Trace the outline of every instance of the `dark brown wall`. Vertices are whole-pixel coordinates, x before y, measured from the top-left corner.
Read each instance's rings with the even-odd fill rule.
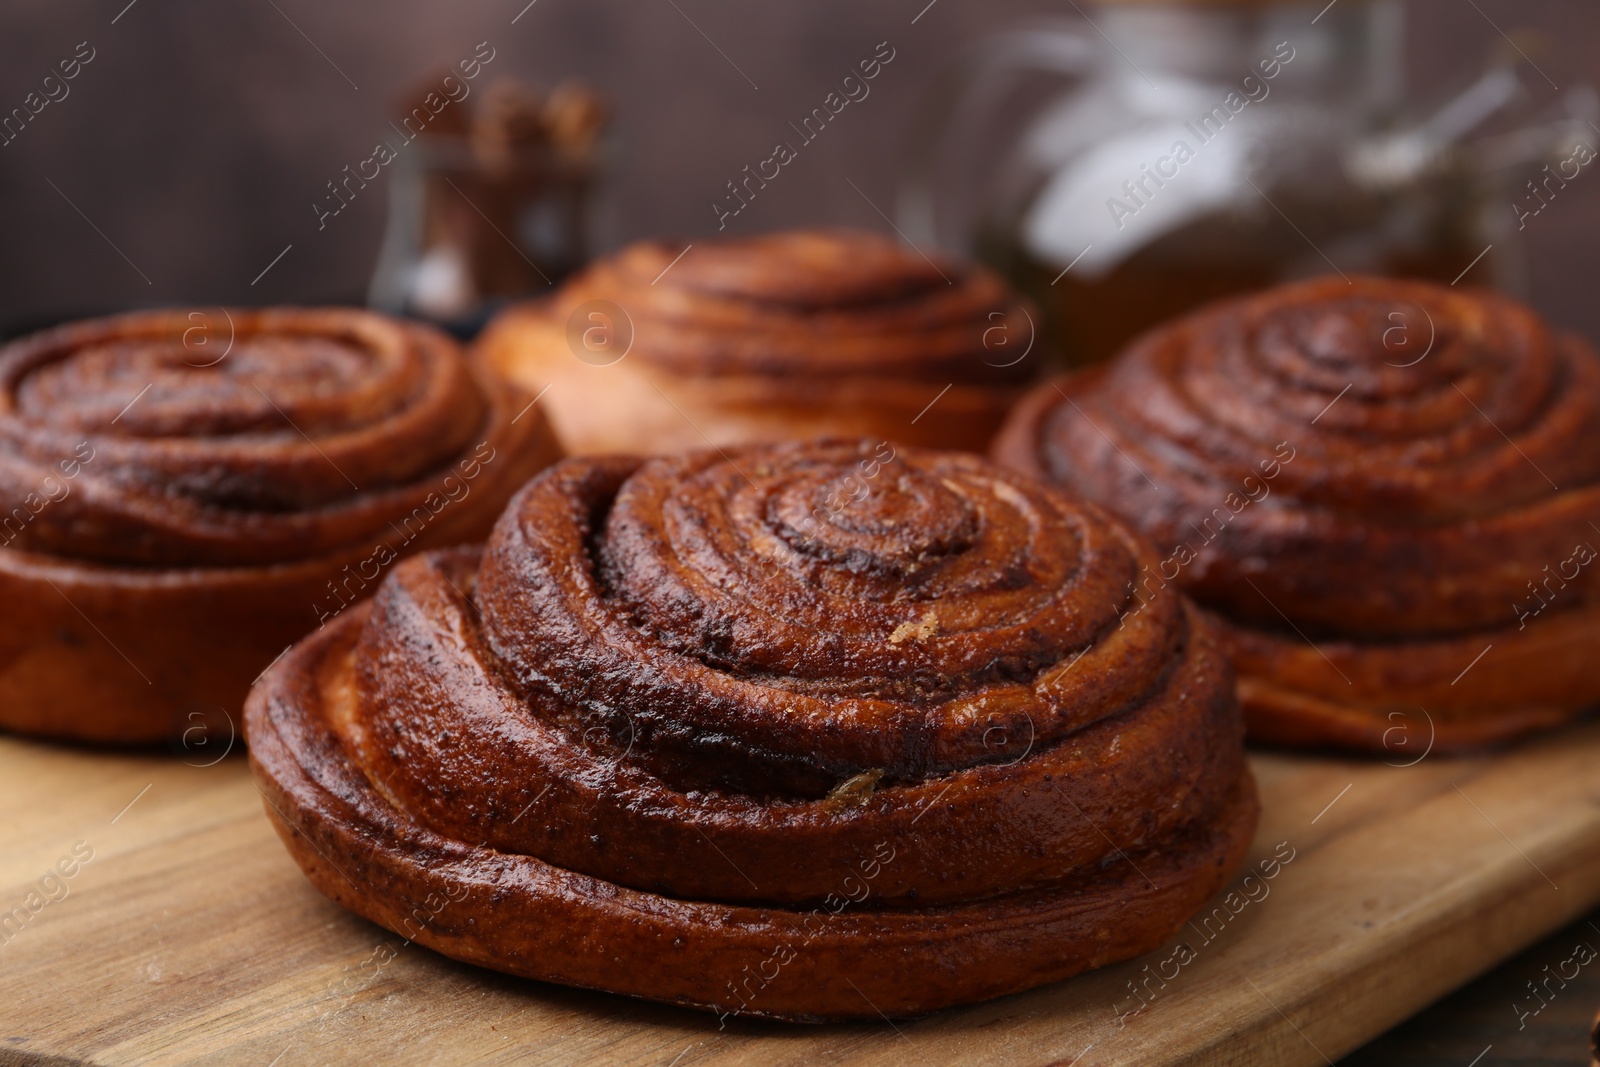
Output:
[[[366,157],[385,126],[392,94],[431,65],[466,55],[482,40],[498,50],[490,71],[545,82],[578,75],[612,92],[620,106],[622,148],[603,229],[606,243],[654,233],[699,234],[715,228],[710,202],[741,167],[765,157],[790,118],[808,111],[852,65],[885,39],[898,51],[868,100],[846,112],[731,228],[764,229],[809,221],[885,226],[847,179],[889,210],[904,122],[928,80],[967,41],[1026,13],[1072,14],[1065,0],[939,0],[913,25],[926,0],[861,3],[857,0],[539,0],[511,25],[525,0],[343,0],[138,0],[124,12],[125,0],[7,0],[0,17],[0,111],[9,110],[82,40],[97,51],[64,100],[46,108],[18,140],[1,149],[0,326],[82,312],[153,303],[360,300],[380,239],[385,203],[377,183],[319,233],[311,205],[340,168]],[[1469,78],[1502,28],[1535,27],[1548,32],[1552,51],[1539,60],[1560,81],[1600,78],[1600,5],[1574,0],[1415,0],[1410,15],[1412,66],[1418,94],[1433,96]],[[1531,234],[1532,296],[1556,320],[1600,336],[1600,302],[1593,299],[1600,179],[1585,177]],[[291,242],[294,247],[258,286],[249,282]]]

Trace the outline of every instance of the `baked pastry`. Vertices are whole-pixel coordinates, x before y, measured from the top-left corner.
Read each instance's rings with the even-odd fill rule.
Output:
[[[632,452],[644,454],[831,435],[866,436],[934,447],[983,450],[1038,366],[1042,347],[1033,345],[1033,311],[995,275],[980,266],[928,259],[873,233],[830,230],[781,233],[738,239],[637,243],[587,269],[546,300],[513,307],[490,324],[478,350],[493,367],[535,392],[550,388],[543,403],[566,450],[573,454]]]
[[[305,640],[262,678],[246,705],[251,757],[268,812],[295,859],[320,890],[344,906],[449,956],[515,974],[723,1012],[800,1020],[908,1015],[1021,990],[1156,948],[1229,878],[1247,850],[1258,811],[1228,662],[1180,596],[1163,592],[1135,616],[1124,589],[1151,549],[1095,508],[972,456],[851,441],[698,452],[654,461],[609,456],[568,460],[539,476],[514,499],[485,549],[430,552],[397,566],[373,600]]]
[[[1404,760],[1434,749],[1482,745],[1559,723],[1600,700],[1592,652],[1600,638],[1600,568],[1590,567],[1600,533],[1600,364],[1586,343],[1554,332],[1529,309],[1497,294],[1391,280],[1326,278],[1219,304],[1146,334],[1110,366],[1047,382],[1019,406],[994,446],[997,459],[1112,507],[1153,539],[1163,559],[1138,581],[1141,591],[1174,581],[1216,615],[1235,658],[1250,736],[1262,742],[1376,749]]]
[[[369,593],[397,555],[483,537],[516,488],[557,456],[554,440],[530,399],[508,387],[489,388],[447,337],[359,310],[216,311],[144,313],[72,324],[0,348],[0,706],[0,727],[22,733],[104,743],[153,743],[227,728],[255,677],[294,641]]]

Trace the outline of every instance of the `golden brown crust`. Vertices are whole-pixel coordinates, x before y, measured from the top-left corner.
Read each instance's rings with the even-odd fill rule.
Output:
[[[362,311],[276,309],[228,312],[205,350],[182,343],[191,318],[184,312],[145,313],[79,323],[23,339],[0,351],[0,540],[0,594],[9,609],[0,636],[0,725],[21,732],[106,743],[150,743],[181,736],[196,714],[214,720],[237,709],[255,676],[291,642],[371,589],[397,555],[482,537],[517,485],[557,457],[553,438],[536,411],[512,424],[528,396],[480,380],[448,338]]]
[[[1570,717],[1600,699],[1600,676],[1581,668],[1579,650],[1600,633],[1600,569],[1589,567],[1600,530],[1600,362],[1581,340],[1552,333],[1530,310],[1501,296],[1394,280],[1333,278],[1293,285],[1211,307],[1146,335],[1110,366],[1048,382],[1020,404],[992,449],[1002,463],[1058,482],[1129,517],[1166,552],[1154,584],[1173,579],[1222,618],[1241,673],[1241,693],[1254,737],[1286,743],[1380,747],[1395,715],[1432,718],[1442,747],[1502,740]]]
[[[1121,590],[1149,549],[1099,512],[971,457],[836,441],[644,461],[622,458],[566,461],[519,492],[485,550],[429,553],[398,566],[372,603],[296,649],[257,686],[246,711],[253,758],[281,833],[315,882],[338,901],[395,929],[429,892],[452,900],[416,938],[453,956],[530,976],[730,1012],[805,1018],[905,1015],[1018,990],[1154,948],[1227,879],[1248,845],[1256,810],[1229,668],[1209,632],[1174,593],[1136,609]],[[756,987],[742,983],[775,953],[793,955]],[[848,478],[870,490],[836,509],[829,500]],[[358,890],[336,872],[356,864]]]
[[[591,267],[547,300],[514,308],[492,323],[478,347],[483,359],[535,391],[550,387],[545,403],[564,442],[572,453],[659,453],[687,448],[834,435],[870,436],[939,447],[982,449],[1038,364],[1031,308],[982,267],[929,260],[873,233],[829,230],[693,243],[641,242]],[[590,353],[583,348],[582,335],[591,322],[584,309],[599,308],[596,324],[612,347]]]
[[[1554,616],[1544,625],[1441,639],[1374,643],[1319,640],[1314,648],[1298,637],[1232,625],[1211,617],[1239,672],[1239,694],[1251,739],[1264,743],[1291,746],[1329,744],[1375,752],[1403,760],[1427,750],[1444,752],[1486,746],[1569,721],[1583,706],[1572,694],[1593,693],[1593,650],[1600,645],[1600,608],[1589,605]]]

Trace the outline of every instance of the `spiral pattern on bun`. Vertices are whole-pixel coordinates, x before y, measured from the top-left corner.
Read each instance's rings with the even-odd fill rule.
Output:
[[[437,489],[430,478],[472,451],[490,428],[490,402],[452,342],[437,333],[358,312],[271,310],[230,313],[233,327],[212,323],[214,348],[233,342],[226,356],[173,342],[183,334],[183,317],[159,314],[104,320],[36,336],[10,348],[0,369],[0,499],[19,499],[53,473],[54,464],[86,442],[93,454],[63,505],[43,510],[19,535],[16,547],[111,564],[212,565],[269,563],[321,554],[370,539]]]
[[[190,704],[236,709],[251,679],[288,643],[376,583],[379,571],[402,552],[481,537],[518,484],[555,458],[555,445],[538,412],[513,423],[528,397],[481,380],[454,343],[439,333],[358,310],[252,310],[136,314],[70,325],[21,340],[0,350],[0,502],[4,503],[0,585],[23,616],[0,640],[7,651],[0,687],[12,728],[106,740],[155,740],[183,726]],[[56,615],[81,645],[58,638]],[[74,684],[94,689],[73,699]]]
[[[1380,745],[1396,714],[1434,723],[1440,744],[1479,744],[1563,719],[1600,697],[1578,653],[1595,635],[1600,576],[1583,564],[1600,535],[1600,364],[1587,344],[1552,331],[1530,309],[1498,295],[1395,280],[1332,278],[1297,284],[1215,306],[1147,334],[1108,367],[1046,383],[1019,407],[994,448],[997,458],[1112,507],[1151,537],[1165,556],[1152,584],[1173,580],[1231,624],[1248,719],[1263,740]],[[1454,682],[1488,644],[1495,649]]]
[[[1214,640],[1173,592],[1134,605],[1126,590],[1150,548],[1096,509],[973,457],[848,440],[641,459],[572,459],[539,476],[513,500],[485,550],[431,553],[400,565],[371,604],[297,647],[256,687],[246,712],[257,774],[288,847],[323,892],[373,920],[401,930],[409,901],[434,893],[454,901],[413,937],[451,956],[523,975],[733,1013],[816,1019],[907,1015],[1026,988],[1155,948],[1222,884],[1244,855],[1257,815],[1231,673]],[[338,870],[360,868],[359,890]]]
[[[572,452],[649,452],[836,434],[884,436],[914,444],[982,449],[1038,365],[1032,310],[995,275],[978,265],[930,259],[877,234],[842,230],[783,232],[748,238],[635,244],[589,268],[546,301],[513,309],[492,325],[480,347],[492,364],[534,389],[551,388],[548,405],[564,443]]]

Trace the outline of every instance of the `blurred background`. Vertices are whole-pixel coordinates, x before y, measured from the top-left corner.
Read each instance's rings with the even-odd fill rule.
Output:
[[[0,331],[113,309],[174,303],[365,302],[383,241],[397,167],[366,183],[330,218],[329,184],[370,158],[411,87],[480,50],[493,56],[471,88],[481,103],[490,82],[511,76],[544,89],[577,78],[609,98],[613,116],[592,208],[591,251],[654,234],[692,238],[719,230],[719,204],[732,204],[727,184],[770,157],[778,139],[802,145],[797,158],[724,226],[733,234],[823,222],[889,229],[907,164],[907,140],[934,85],[973,41],[1028,19],[1102,11],[1065,0],[895,0],[868,6],[836,0],[769,0],[758,8],[716,0],[483,0],[310,3],[305,0],[50,0],[10,0],[0,15],[0,110],[24,107],[30,93],[58,94],[0,147],[0,201],[7,205],[0,261]],[[1523,56],[1518,123],[1548,118],[1576,85],[1600,82],[1600,5],[1572,0],[1415,0],[1403,7],[1403,100],[1423,119],[1474,82],[1514,38]],[[1516,282],[1533,303],[1560,324],[1600,337],[1600,304],[1590,292],[1600,255],[1592,236],[1600,216],[1600,179],[1584,173],[1517,236]],[[860,100],[807,143],[791,131],[883,43],[894,53]],[[41,83],[80,51],[93,56],[68,83]],[[1321,25],[1331,24],[1361,0],[1338,0]],[[1346,83],[1370,80],[1369,70],[1351,67]],[[1002,158],[974,146],[966,162]],[[1501,223],[1518,221],[1506,197]]]

